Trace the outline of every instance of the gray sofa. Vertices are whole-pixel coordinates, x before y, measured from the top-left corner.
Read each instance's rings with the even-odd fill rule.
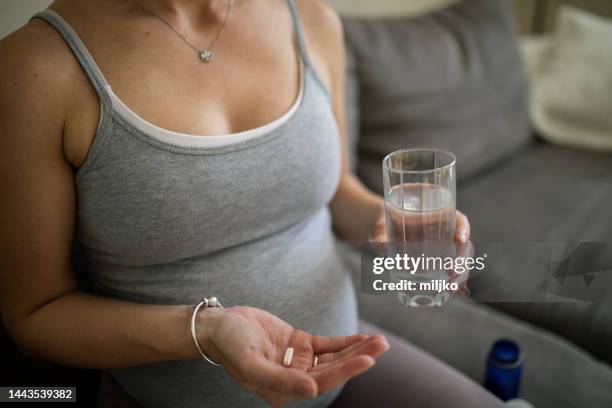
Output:
[[[347,48],[347,117],[352,166],[365,184],[378,192],[382,191],[381,159],[389,152],[406,147],[441,147],[455,152],[458,159],[458,207],[470,217],[473,241],[609,241],[612,236],[612,182],[612,155],[575,150],[545,143],[531,131],[527,106],[528,84],[519,51],[513,14],[509,3],[502,0],[464,0],[447,8],[423,16],[366,19],[343,17]],[[478,381],[482,381],[486,354],[493,341],[500,337],[515,338],[527,355],[521,395],[538,407],[612,407],[612,302],[513,302],[480,304],[454,300],[440,309],[410,309],[391,299],[361,294],[361,313],[375,323],[402,335]],[[347,248],[344,254],[357,275],[359,268],[359,254]],[[612,288],[606,300],[612,300]]]

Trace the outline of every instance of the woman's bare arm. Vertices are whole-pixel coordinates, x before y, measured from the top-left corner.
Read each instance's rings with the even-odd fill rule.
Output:
[[[342,170],[340,182],[335,196],[330,206],[332,212],[334,227],[339,237],[348,241],[368,241],[374,226],[384,210],[384,201],[379,195],[374,193],[364,186],[351,170],[349,164],[349,150],[346,132],[345,105],[345,56],[344,35],[340,19],[336,16],[335,32],[334,37],[335,41],[330,41],[334,49],[331,70],[331,80],[332,102],[334,114],[339,129],[342,147]]]
[[[87,80],[75,64],[65,64],[72,59],[61,40],[52,36],[40,37],[43,22],[35,22],[0,42],[0,162],[0,234],[2,238],[0,246],[0,305],[3,322],[20,347],[38,357],[70,365],[86,367],[113,367],[192,357],[198,355],[187,330],[191,307],[185,306],[151,306],[95,297],[78,291],[70,266],[70,249],[75,221],[75,196],[72,167],[65,157],[63,146],[63,132],[70,119],[68,115],[72,103],[74,85]]]
[[[345,50],[343,29],[341,21],[335,10],[322,1],[304,1],[298,1],[298,6],[304,27],[309,50],[313,61],[331,93],[333,111],[339,131],[340,141],[342,146],[341,175],[339,186],[330,206],[335,231],[340,238],[350,241],[367,241],[377,221],[383,212],[384,204],[382,198],[365,187],[351,171],[348,162],[349,152],[346,133],[345,106]]]

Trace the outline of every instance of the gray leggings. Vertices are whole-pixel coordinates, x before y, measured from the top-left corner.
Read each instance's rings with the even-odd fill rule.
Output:
[[[359,331],[367,333],[384,334],[389,341],[390,349],[377,359],[376,365],[365,373],[349,381],[330,408],[367,408],[374,407],[397,408],[446,408],[451,407],[462,408],[466,407],[473,408],[504,407],[503,403],[485,389],[461,373],[427,353],[417,348],[406,341],[378,327],[361,320]]]
[[[376,365],[365,373],[349,381],[330,408],[369,408],[374,407],[397,408],[476,408],[503,407],[503,403],[483,388],[464,375],[437,359],[400,338],[367,322],[360,321],[360,332],[384,334],[389,341],[390,349],[377,359]],[[130,398],[108,374],[103,374],[100,389],[99,408],[138,408],[141,406]]]

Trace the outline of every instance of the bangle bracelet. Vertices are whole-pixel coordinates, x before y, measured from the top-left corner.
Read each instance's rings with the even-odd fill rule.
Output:
[[[215,366],[220,366],[221,364],[213,361],[203,350],[200,345],[197,338],[195,324],[198,311],[202,308],[214,307],[218,307],[223,309],[223,307],[216,297],[205,297],[200,300],[196,305],[193,312],[191,319],[191,323],[190,328],[192,338],[199,352],[204,359],[209,363]]]

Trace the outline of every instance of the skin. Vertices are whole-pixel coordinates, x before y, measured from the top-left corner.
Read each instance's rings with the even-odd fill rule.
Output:
[[[78,367],[109,368],[200,357],[185,327],[194,306],[147,305],[94,296],[78,291],[70,266],[70,250],[76,214],[74,175],[87,155],[99,121],[100,103],[90,83],[57,31],[36,19],[0,42],[0,214],[0,233],[4,238],[0,245],[0,310],[5,326],[20,348],[35,357]],[[257,127],[276,119],[289,109],[297,95],[299,79],[296,51],[291,41],[292,25],[284,6],[280,0],[236,0],[225,34],[217,43],[213,62],[203,66],[193,51],[165,26],[134,3],[120,0],[92,1],[57,0],[51,7],[71,23],[89,48],[115,93],[136,113],[157,126],[179,132],[200,135],[225,134]],[[299,330],[263,310],[241,306],[205,310],[198,315],[198,341],[213,359],[223,364],[234,380],[275,406],[321,394],[370,368],[389,345],[382,336],[318,337]],[[344,147],[341,180],[331,206],[334,231],[344,240],[357,241],[385,237],[382,198],[367,190],[347,168],[344,110],[344,50],[342,28],[337,14],[320,0],[297,0],[311,60],[332,94],[332,105]],[[203,48],[214,36],[225,15],[225,1],[139,0],[140,5],[167,19],[186,36]],[[465,216],[457,214],[457,238],[469,239],[469,225]],[[287,346],[296,348],[292,368],[281,366],[282,357]],[[312,354],[320,354],[319,365],[312,369]],[[253,46],[253,33],[257,33],[257,46]]]

